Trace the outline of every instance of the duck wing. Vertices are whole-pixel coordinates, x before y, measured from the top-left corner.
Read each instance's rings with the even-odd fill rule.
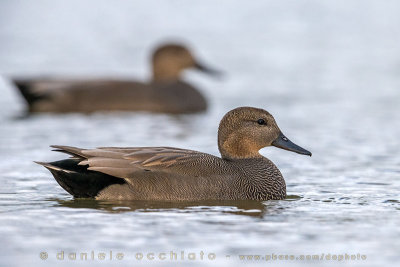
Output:
[[[227,174],[231,169],[227,162],[218,157],[208,154],[192,150],[168,147],[130,147],[126,148],[112,147],[102,147],[94,149],[82,149],[74,147],[64,146],[52,146],[57,151],[69,154],[75,159],[80,160],[79,165],[84,165],[88,166],[88,170],[99,172],[127,180],[140,176],[145,172],[182,176],[209,176],[221,174]]]

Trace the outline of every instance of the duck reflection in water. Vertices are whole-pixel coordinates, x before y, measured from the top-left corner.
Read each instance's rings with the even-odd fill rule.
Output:
[[[290,195],[283,201],[272,201],[267,202],[263,201],[247,200],[224,201],[220,200],[192,201],[134,201],[112,200],[99,200],[84,198],[80,198],[68,200],[60,199],[48,199],[48,201],[54,202],[54,206],[59,207],[63,207],[77,209],[94,209],[114,213],[137,212],[160,212],[176,210],[183,212],[199,213],[204,212],[210,212],[257,217],[261,218],[270,213],[280,213],[284,208],[283,203],[300,200],[302,196]]]
[[[175,210],[179,210],[185,212],[190,212],[194,213],[201,212],[218,212],[239,215],[243,215],[255,217],[263,217],[266,207],[263,202],[250,200],[228,201],[218,201],[214,200],[202,201],[189,201],[177,202],[173,201],[169,202],[161,201],[126,201],[110,200],[102,201],[91,199],[75,199],[69,200],[53,199],[49,199],[49,201],[56,201],[54,206],[81,209],[93,209],[105,211],[112,213],[137,212],[159,212]]]

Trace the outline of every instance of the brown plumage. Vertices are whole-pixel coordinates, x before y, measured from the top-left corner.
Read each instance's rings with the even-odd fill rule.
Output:
[[[218,73],[198,63],[186,47],[176,44],[165,44],[154,51],[152,59],[153,78],[149,83],[127,80],[100,79],[94,80],[42,79],[18,79],[12,80],[27,102],[29,112],[55,112],[59,113],[72,112],[79,112],[88,113],[98,111],[145,111],[165,113],[190,113],[204,111],[207,107],[207,101],[196,88],[180,79],[181,72],[188,68],[194,68],[212,74]]]
[[[221,121],[218,133],[218,144],[222,158],[196,151],[169,147],[135,147],[131,148],[103,147],[95,149],[83,149],[65,146],[52,146],[58,151],[70,154],[73,158],[50,163],[39,163],[49,169],[59,184],[67,191],[76,197],[92,197],[98,199],[143,200],[224,200],[251,199],[259,200],[278,199],[284,199],[286,195],[286,189],[285,182],[278,168],[269,160],[258,153],[261,148],[272,145],[288,150],[311,156],[310,152],[292,143],[282,134],[273,117],[265,110],[248,107],[241,107],[228,112]]]

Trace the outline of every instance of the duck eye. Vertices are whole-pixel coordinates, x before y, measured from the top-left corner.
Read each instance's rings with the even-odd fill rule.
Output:
[[[264,119],[260,119],[256,122],[260,125],[266,125],[266,123]]]

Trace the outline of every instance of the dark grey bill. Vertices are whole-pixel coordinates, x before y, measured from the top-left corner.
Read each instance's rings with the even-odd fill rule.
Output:
[[[282,134],[281,132],[277,139],[272,142],[272,145],[279,148],[294,152],[305,155],[307,155],[311,156],[313,154],[307,150],[306,150],[290,141],[287,137]]]
[[[196,62],[194,66],[196,69],[205,73],[216,77],[220,77],[224,75],[223,74],[221,71],[217,70],[214,69],[204,65],[204,64],[197,62]]]

